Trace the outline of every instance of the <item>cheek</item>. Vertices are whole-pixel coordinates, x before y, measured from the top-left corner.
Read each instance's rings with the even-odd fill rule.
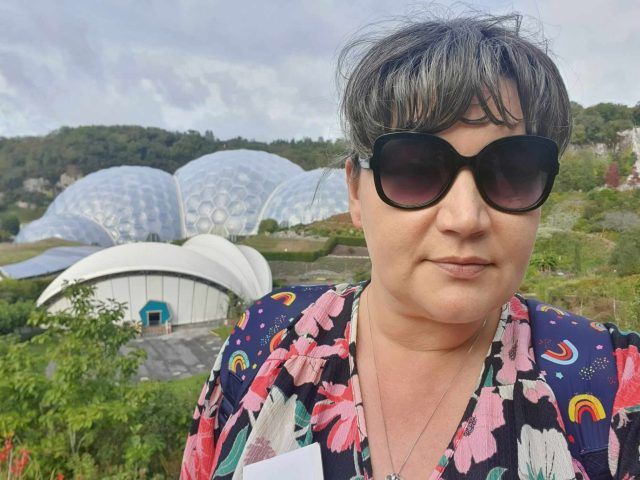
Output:
[[[500,230],[501,234],[500,242],[503,247],[505,254],[504,261],[509,264],[520,273],[524,273],[534,246],[540,218],[539,210],[520,216],[514,217],[504,224]]]
[[[413,253],[425,235],[425,219],[416,219],[416,212],[403,211],[387,205],[379,199],[374,187],[372,192],[368,191],[362,195],[361,217],[364,232],[372,262],[379,268],[387,269],[397,264],[402,264],[411,259]]]

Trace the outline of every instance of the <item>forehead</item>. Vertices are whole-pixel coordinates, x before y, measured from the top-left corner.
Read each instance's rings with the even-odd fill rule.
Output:
[[[516,83],[512,79],[503,78],[500,82],[498,92],[507,114],[513,120],[523,121],[523,114],[517,87]],[[478,97],[474,97],[463,117],[468,120],[477,120],[485,118],[486,114]],[[489,90],[485,87],[482,91],[483,100],[493,115],[499,119],[504,120],[503,115],[500,111],[494,98],[490,95]]]
[[[502,120],[505,115],[510,117],[511,125],[505,124],[496,124],[489,119],[477,98],[473,100],[464,116],[464,120],[458,121],[450,127],[435,134],[449,142],[460,154],[468,156],[477,154],[486,145],[497,139],[508,136],[527,134],[516,86],[514,82],[506,80],[500,87],[500,93],[506,112],[501,113],[493,98],[484,96],[489,109],[495,117]],[[467,122],[471,120],[479,121],[472,124]]]

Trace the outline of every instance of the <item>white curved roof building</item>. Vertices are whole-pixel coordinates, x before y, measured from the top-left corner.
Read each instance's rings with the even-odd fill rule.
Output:
[[[263,280],[272,278],[267,261],[256,251],[247,247],[240,248],[222,238],[211,235],[196,236],[182,247],[169,244],[143,242],[120,245],[102,250],[81,260],[60,274],[44,291],[38,299],[38,305],[45,305],[53,311],[69,308],[69,302],[62,294],[66,284],[76,282],[89,283],[95,286],[95,296],[100,300],[114,299],[126,304],[125,320],[146,322],[142,312],[150,303],[163,305],[170,316],[171,323],[176,325],[226,319],[230,292],[248,301],[257,299],[269,292],[272,287]],[[247,261],[247,251],[253,261]],[[263,261],[256,260],[259,256]]]
[[[289,160],[267,152],[248,150],[217,151],[191,161],[171,175],[158,169],[135,166],[112,167],[89,174],[66,189],[52,203],[43,217],[23,227],[16,238],[17,243],[32,242],[53,237],[89,244],[108,246],[151,239],[166,241],[185,238],[204,233],[212,233],[225,236],[255,234],[262,218],[274,218],[291,224],[318,220],[347,210],[347,197],[343,174],[333,174],[320,185],[319,197],[309,206],[322,170],[306,172]]]

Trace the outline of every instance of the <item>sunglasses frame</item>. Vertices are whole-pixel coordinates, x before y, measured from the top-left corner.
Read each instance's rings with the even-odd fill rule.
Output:
[[[448,142],[441,137],[431,134],[419,132],[394,132],[379,136],[375,141],[372,156],[368,158],[357,159],[362,168],[369,169],[373,171],[376,190],[380,198],[389,205],[398,208],[408,210],[418,210],[434,205],[442,199],[450,189],[462,168],[466,167],[471,170],[478,191],[485,202],[494,209],[507,213],[522,213],[534,210],[542,205],[547,199],[552,189],[555,178],[559,171],[558,146],[554,141],[546,137],[531,135],[519,135],[503,137],[488,144],[478,153],[472,156],[463,156]],[[390,141],[404,138],[414,141],[423,138],[430,142],[439,143],[451,152],[454,165],[453,173],[440,192],[431,200],[414,206],[400,204],[387,197],[382,187],[382,182],[380,174],[380,157],[383,147]],[[502,207],[491,200],[480,185],[479,178],[479,164],[486,153],[496,146],[516,141],[520,142],[524,139],[530,143],[537,143],[548,149],[550,154],[542,165],[548,175],[545,187],[540,197],[535,203],[528,207],[516,209]]]

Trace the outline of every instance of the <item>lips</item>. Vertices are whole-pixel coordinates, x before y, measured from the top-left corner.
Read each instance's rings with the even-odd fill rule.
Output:
[[[446,257],[437,259],[430,260],[432,263],[447,274],[456,278],[467,279],[473,278],[479,275],[487,269],[492,264],[488,260],[478,257]]]

